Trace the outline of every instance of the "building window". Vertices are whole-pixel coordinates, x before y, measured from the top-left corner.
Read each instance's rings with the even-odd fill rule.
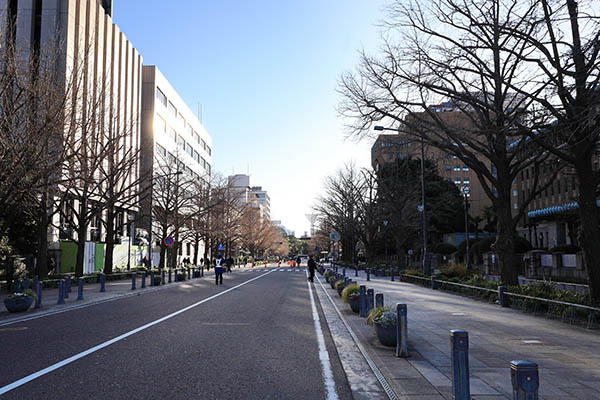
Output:
[[[461,170],[460,166],[458,165],[457,164],[454,168],[455,173],[456,172],[460,172]]]
[[[206,166],[207,164],[204,158],[201,157],[201,161],[200,163],[203,168],[206,169]]]
[[[193,155],[194,160],[198,163],[200,162],[200,156],[198,152],[194,150]]]
[[[164,157],[166,157],[167,153],[166,149],[162,146],[160,144],[156,144],[156,149],[157,153]]]
[[[446,171],[450,171],[451,170],[451,166],[447,164],[445,164],[445,169]]]
[[[179,134],[177,143],[184,149],[185,149],[186,143],[182,136],[180,135]]]
[[[177,142],[177,135],[176,131],[172,128],[170,128],[169,135],[171,139],[175,142]]]
[[[167,129],[167,125],[166,122],[160,115],[156,114],[155,127],[155,129],[159,132],[161,132],[166,133]]]
[[[462,169],[464,171],[469,171],[469,167],[467,166],[463,166]]]
[[[199,144],[201,143],[201,140],[199,134],[195,131],[193,131],[193,136],[195,141]]]
[[[467,177],[463,179],[463,183],[466,184],[470,184],[470,178]]]
[[[211,149],[207,144],[206,148],[209,156],[212,156],[211,151]]]
[[[518,196],[518,190],[513,190],[513,196],[516,197]]]
[[[207,147],[206,142],[202,139],[201,138],[201,142],[202,148],[206,151],[207,151]]]
[[[186,121],[182,114],[180,113],[177,114],[178,122],[179,120],[185,129],[186,126]]]
[[[156,97],[161,104],[165,107],[167,107],[167,98],[163,92],[157,87],[156,88]]]
[[[514,209],[518,209],[518,203],[514,203]]]
[[[460,179],[459,178],[455,178],[454,181],[454,182],[456,185],[460,185],[462,183]]]
[[[206,164],[206,170],[210,176],[211,173],[211,165],[207,163]]]
[[[168,104],[168,110],[171,115],[176,118],[178,114],[177,109],[173,104],[173,103],[169,101]]]

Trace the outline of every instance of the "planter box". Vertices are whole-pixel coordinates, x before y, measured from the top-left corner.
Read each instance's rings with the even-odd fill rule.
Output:
[[[342,292],[344,288],[344,285],[339,285],[337,288],[338,295],[341,297]]]
[[[153,281],[154,286],[158,286],[160,285],[162,281],[162,277],[160,276],[156,276],[155,274],[154,279],[154,283]]]
[[[186,278],[185,274],[181,273],[177,273],[176,276],[176,281],[185,281],[186,279]]]
[[[396,326],[392,325],[383,325],[375,322],[373,324],[378,338],[381,344],[385,346],[394,347],[397,345]]]
[[[360,311],[360,297],[355,298],[357,299],[349,299],[349,303],[351,308],[354,313],[359,313]]]
[[[26,297],[19,297],[10,299],[8,298],[4,299],[4,303],[7,310],[12,313],[23,312],[27,311],[33,302],[34,299],[33,296],[28,296]]]

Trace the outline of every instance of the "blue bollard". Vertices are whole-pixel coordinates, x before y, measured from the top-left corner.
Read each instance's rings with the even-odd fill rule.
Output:
[[[105,292],[105,284],[106,276],[104,274],[100,274],[100,292]]]
[[[359,288],[360,292],[360,309],[359,316],[363,318],[367,317],[368,315],[367,309],[368,307],[367,303],[366,290],[366,286],[361,284]]]
[[[141,287],[142,289],[146,288],[146,271],[142,276]]]
[[[367,290],[367,315],[374,307],[374,290],[370,288],[370,289]]]
[[[23,286],[23,292],[25,292],[29,289],[30,285],[30,280],[28,279],[24,279]]]
[[[463,330],[450,330],[451,346],[451,355],[452,377],[453,399],[460,400],[470,400],[469,362],[468,349],[468,332]]]
[[[513,400],[538,400],[539,378],[538,365],[533,362],[525,360],[520,360],[516,361],[511,361],[511,379],[513,391]]]
[[[33,286],[34,290],[37,290],[38,285],[39,281],[39,279],[37,275],[35,276],[34,277],[33,282]]]
[[[162,280],[161,278],[162,285],[165,285],[166,284],[165,279],[166,274],[164,268],[161,273],[161,276]]]
[[[72,289],[71,287],[72,285],[72,281],[71,276],[67,276],[65,284],[65,298],[68,298],[68,294],[66,293],[71,293]]]
[[[84,280],[83,278],[79,278],[78,283],[78,295],[77,300],[83,300],[83,288]]]
[[[383,293],[377,293],[375,296],[375,303],[376,307],[383,307],[384,305],[384,298]]]
[[[507,292],[507,287],[503,285],[499,286],[498,287],[498,303],[503,307],[509,307],[509,305],[508,296],[504,293]]]
[[[396,357],[408,357],[407,336],[407,304],[397,303],[396,307],[397,319],[396,334],[397,338],[396,353]]]
[[[65,280],[60,280],[59,283],[58,293],[58,297],[57,304],[64,304],[65,302]]]
[[[345,266],[342,270],[342,276],[344,276],[345,278],[346,274],[346,269]]]
[[[36,289],[37,298],[35,302],[35,306],[34,308],[38,309],[42,307],[42,293],[43,283],[41,282],[37,282]]]
[[[168,283],[172,283],[172,269],[169,269],[168,278]]]
[[[151,280],[150,285],[151,287],[154,286],[154,281],[155,275],[154,271],[151,271],[150,276],[150,282]]]
[[[391,281],[395,281],[394,276],[394,269],[390,269],[391,279]]]
[[[355,277],[358,277],[358,269],[359,271],[358,267],[355,267]]]
[[[431,279],[431,288],[434,290],[438,289],[437,277],[436,276],[432,276]]]
[[[136,272],[133,272],[131,275],[132,280],[131,285],[131,290],[136,290]]]
[[[201,267],[201,277],[204,277],[204,267]]]
[[[366,280],[369,281],[370,281],[370,270],[368,267],[366,270],[367,277]]]

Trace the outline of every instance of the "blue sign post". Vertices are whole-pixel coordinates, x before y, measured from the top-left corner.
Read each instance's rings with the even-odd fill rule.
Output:
[[[165,245],[168,247],[172,246],[174,242],[174,239],[173,238],[169,236],[170,237],[166,237],[164,241]]]

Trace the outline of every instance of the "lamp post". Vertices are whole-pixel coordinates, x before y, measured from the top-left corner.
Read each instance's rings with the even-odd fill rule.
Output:
[[[422,257],[422,266],[424,275],[428,276],[431,274],[427,248],[428,237],[427,232],[428,231],[427,226],[426,198],[425,189],[425,178],[424,147],[424,142],[422,136],[420,139],[421,163],[421,187],[422,201],[420,206],[419,204],[419,211],[422,212],[422,226],[423,234]],[[375,126],[373,130],[382,131],[386,130],[398,132],[400,130],[381,126]]]
[[[386,268],[388,264],[388,258],[387,239],[387,228],[389,221],[387,220],[383,220],[384,230],[384,244],[385,254],[385,258]]]
[[[135,231],[133,221],[128,213],[127,217],[128,219],[128,234],[129,238],[128,243],[128,253],[127,270],[129,271],[131,268],[131,242],[134,236]]]
[[[466,253],[465,262],[467,270],[470,270],[469,249],[469,243],[468,220],[468,198],[470,195],[471,189],[469,185],[464,185],[461,189],[464,199],[465,226]]]

